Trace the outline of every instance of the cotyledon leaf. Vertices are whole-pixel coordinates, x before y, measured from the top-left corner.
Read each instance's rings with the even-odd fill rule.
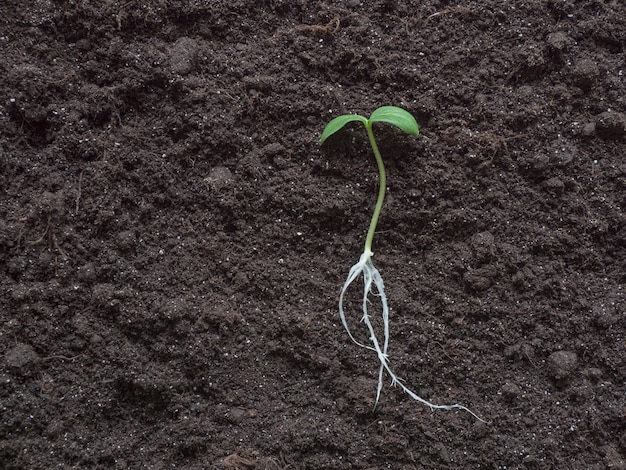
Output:
[[[385,122],[396,126],[405,132],[411,135],[419,135],[419,127],[414,117],[408,112],[398,107],[392,106],[384,106],[375,110],[371,115],[368,122]]]
[[[348,115],[342,115],[335,118],[330,121],[326,126],[322,134],[321,139],[321,144],[330,136],[338,131],[346,125],[347,123],[357,121],[367,124],[367,120],[365,117],[355,114]]]

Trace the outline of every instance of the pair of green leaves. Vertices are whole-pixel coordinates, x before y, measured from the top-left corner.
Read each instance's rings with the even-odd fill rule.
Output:
[[[327,138],[341,129],[348,123],[356,121],[363,123],[369,129],[374,122],[382,122],[394,125],[410,135],[418,135],[419,131],[418,125],[414,117],[408,112],[403,109],[393,106],[384,106],[375,110],[368,119],[363,116],[355,114],[345,115],[339,116],[331,120],[326,126],[321,137],[322,144]]]

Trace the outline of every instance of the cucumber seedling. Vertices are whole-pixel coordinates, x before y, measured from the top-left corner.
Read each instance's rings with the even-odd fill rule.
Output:
[[[375,352],[380,363],[375,408],[378,403],[383,386],[383,377],[385,371],[390,375],[392,385],[397,385],[413,399],[433,409],[460,409],[468,412],[481,421],[485,421],[461,404],[441,405],[434,404],[420,397],[403,384],[390,368],[388,360],[389,330],[389,309],[382,277],[373,263],[372,242],[383,204],[386,188],[386,172],[372,129],[374,123],[386,123],[394,125],[410,135],[419,135],[419,127],[414,117],[408,112],[400,108],[392,106],[384,106],[375,110],[368,119],[363,116],[354,114],[338,116],[330,121],[326,126],[321,137],[321,144],[325,142],[327,138],[337,132],[350,122],[360,122],[364,125],[377,163],[379,174],[379,187],[377,200],[365,241],[364,249],[359,260],[350,270],[339,296],[339,312],[342,323],[350,339],[358,346]],[[348,325],[344,309],[344,298],[349,286],[363,274],[364,288],[362,302],[362,320],[366,327],[371,344],[363,344],[354,337]],[[382,344],[379,340],[374,329],[368,309],[368,299],[370,295],[379,297],[382,308],[383,337]]]

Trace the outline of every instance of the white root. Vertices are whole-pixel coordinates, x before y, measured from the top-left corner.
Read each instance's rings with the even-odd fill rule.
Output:
[[[383,377],[385,369],[390,376],[393,386],[397,385],[413,399],[431,408],[431,410],[438,409],[452,410],[459,409],[466,411],[482,422],[486,422],[465,406],[459,404],[447,405],[440,405],[434,404],[420,397],[404,385],[401,380],[392,371],[389,366],[387,352],[389,340],[389,310],[382,277],[372,261],[373,252],[365,250],[358,261],[350,270],[348,277],[341,291],[339,299],[339,310],[341,321],[351,340],[360,347],[376,352],[380,362],[379,377],[374,408],[378,403],[383,386]],[[372,345],[366,345],[355,339],[348,326],[343,306],[344,296],[348,287],[363,273],[364,288],[362,308],[363,316],[362,320],[367,327]],[[384,337],[382,347],[376,335],[368,313],[368,297],[371,294],[379,297],[382,305],[383,333]]]

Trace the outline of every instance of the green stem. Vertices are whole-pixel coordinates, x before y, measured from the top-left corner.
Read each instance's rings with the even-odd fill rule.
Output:
[[[373,150],[376,160],[379,172],[379,188],[377,201],[366,238],[364,250],[366,252],[372,252],[371,248],[374,235],[382,207],[386,190],[386,174],[382,158],[378,149],[377,143],[376,143],[372,129],[373,123],[368,121],[365,125],[371,146]]]

